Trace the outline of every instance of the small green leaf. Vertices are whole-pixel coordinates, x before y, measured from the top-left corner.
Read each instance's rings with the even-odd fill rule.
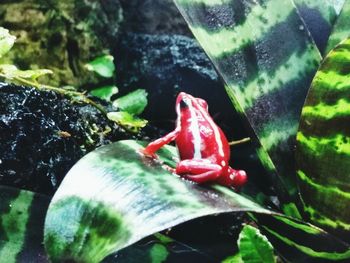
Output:
[[[96,88],[90,91],[90,94],[94,96],[102,99],[108,101],[110,101],[113,95],[118,93],[118,88],[114,85],[107,85],[109,86],[105,86],[97,88]]]
[[[262,235],[258,229],[249,225],[245,225],[241,232],[239,236],[238,243],[240,254],[244,263],[272,263],[276,262],[273,251],[273,248],[271,244],[264,235]]]
[[[4,64],[0,65],[0,73],[6,76],[6,78],[10,78],[9,79],[13,78],[14,75],[17,70],[18,72],[18,68],[16,66],[7,64]]]
[[[231,256],[223,260],[222,263],[244,263],[242,259],[240,254],[239,253],[235,254],[237,255]]]
[[[147,124],[148,121],[146,120],[135,117],[127,112],[111,112],[107,113],[107,118],[113,121],[114,121],[128,130],[136,133]]]
[[[39,69],[35,70],[27,70],[21,71],[23,70],[18,70],[13,72],[14,76],[15,77],[19,77],[21,78],[35,80],[40,77],[44,75],[50,74],[54,74],[53,73],[51,70],[47,69]]]
[[[0,58],[4,55],[12,48],[14,43],[16,39],[16,37],[10,34],[8,30],[2,27],[0,27]]]
[[[151,262],[154,263],[159,263],[164,262],[167,258],[169,253],[164,245],[160,244],[155,244],[151,249],[150,254],[151,258]]]
[[[20,70],[15,66],[14,65],[2,64],[4,65],[0,65],[0,72],[4,75],[9,79],[18,78],[28,79],[35,80],[40,77],[44,75],[50,74],[54,73],[52,71],[47,69],[27,70]]]
[[[113,102],[113,106],[117,108],[127,112],[134,115],[138,115],[141,114],[147,105],[148,101],[147,102],[147,97],[148,93],[143,89],[138,89],[124,96],[119,98]]]
[[[85,66],[89,71],[93,71],[97,73],[99,75],[106,78],[110,78],[114,76],[115,70],[114,60],[113,56],[109,55],[105,55],[100,57],[99,57],[88,63]]]

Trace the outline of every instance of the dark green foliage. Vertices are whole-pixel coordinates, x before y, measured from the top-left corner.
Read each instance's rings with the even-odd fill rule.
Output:
[[[43,246],[42,247],[44,219],[49,202],[49,198],[41,195],[36,194],[31,192],[8,187],[0,186],[0,257],[2,261],[11,263],[20,262],[47,262]]]
[[[350,30],[349,32],[350,24],[350,3],[349,1],[345,1],[344,5],[338,18],[333,28],[332,33],[329,38],[326,49],[325,54],[325,55],[338,44],[343,40],[349,37],[350,35]]]

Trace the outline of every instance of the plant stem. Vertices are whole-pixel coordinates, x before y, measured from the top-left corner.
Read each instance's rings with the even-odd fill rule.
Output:
[[[250,138],[248,137],[246,138],[244,138],[240,140],[234,141],[229,142],[229,145],[232,146],[245,143],[250,141]]]

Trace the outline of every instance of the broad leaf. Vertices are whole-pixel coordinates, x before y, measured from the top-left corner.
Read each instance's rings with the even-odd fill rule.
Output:
[[[350,39],[347,39],[330,52],[323,62],[314,79],[302,112],[302,116],[297,139],[297,172],[300,191],[305,211],[313,223],[327,229],[349,241],[350,237],[350,168],[350,135],[349,130],[350,104],[349,100],[350,94],[349,86],[350,82]]]
[[[57,191],[50,205],[45,224],[45,242],[46,248],[53,262],[59,262],[64,259],[82,262],[98,262],[111,253],[154,233],[171,227],[188,220],[206,215],[232,211],[252,211],[264,213],[271,213],[256,204],[224,187],[217,187],[217,191],[201,187],[191,182],[179,178],[163,169],[159,163],[144,157],[138,152],[141,146],[133,141],[122,141],[101,148],[88,154],[71,169]],[[175,151],[173,147],[165,147],[160,154],[166,157],[167,162],[172,162],[172,157],[170,153]]]
[[[123,111],[125,111],[133,115],[137,115],[141,114],[144,110],[148,103],[147,99],[148,93],[143,89],[138,89],[125,95],[117,99],[113,102],[113,106]]]
[[[43,240],[43,234],[44,220],[49,202],[49,198],[31,192],[8,187],[4,186],[0,186],[0,259],[7,263],[24,262],[48,262],[45,255],[44,248],[42,244]]]
[[[291,1],[271,0],[256,1],[240,0],[175,0],[176,4],[188,23],[193,33],[211,60],[226,83],[226,89],[236,109],[244,115],[249,122],[260,142],[262,147],[258,149],[258,155],[265,166],[274,176],[277,172],[283,179],[285,188],[275,177],[273,181],[279,192],[281,200],[286,202],[289,194],[296,198],[297,190],[295,180],[293,151],[301,109],[314,73],[316,72],[321,57],[316,46],[310,38],[306,28],[299,16],[296,9]],[[283,192],[286,187],[289,193]]]
[[[110,101],[112,96],[118,93],[118,89],[117,87],[113,85],[108,85],[110,86],[105,86],[97,88],[94,89],[90,91],[90,94],[96,97],[98,97],[104,100],[109,101]]]
[[[109,55],[106,55],[99,57],[88,63],[84,66],[90,71],[93,71],[99,75],[106,78],[110,78],[114,76],[115,70],[114,60],[113,56]]]
[[[225,187],[215,185],[211,187],[204,187],[182,179],[162,168],[165,164],[174,165],[175,147],[167,146],[159,151],[162,162],[152,160],[141,155],[139,151],[144,143],[138,143],[134,141],[120,141],[100,148],[83,157],[69,172],[58,189],[50,205],[45,222],[45,246],[53,262],[71,261],[84,262],[98,262],[111,253],[121,249],[147,236],[189,220],[207,215],[240,211],[251,211],[268,215],[277,214],[263,208],[244,197]],[[286,218],[300,228],[306,229],[312,235],[315,228],[304,223]],[[326,232],[320,231],[324,240],[332,238]]]
[[[244,263],[272,263],[276,262],[274,254],[272,245],[264,235],[262,235],[258,229],[247,224],[242,230],[239,236],[238,242],[239,252],[242,259]]]
[[[343,40],[349,37],[350,37],[350,3],[349,1],[345,1],[345,3],[341,12],[339,16],[328,41],[326,50],[326,54],[330,51],[338,44]]]
[[[14,43],[16,39],[16,37],[10,34],[8,30],[2,27],[0,27],[0,58],[6,54],[13,46]]]
[[[330,33],[339,13],[339,9],[341,8],[345,1],[346,0],[335,0],[337,1],[329,0],[294,0],[295,3],[298,10],[314,40],[321,53],[325,50]]]

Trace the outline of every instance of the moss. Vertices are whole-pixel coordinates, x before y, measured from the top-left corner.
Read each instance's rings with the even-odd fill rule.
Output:
[[[9,29],[18,39],[13,49],[4,59],[6,63],[12,63],[24,69],[49,68],[55,72],[54,76],[50,76],[50,83],[53,85],[65,85],[82,86],[97,83],[97,77],[92,74],[87,73],[84,64],[96,57],[104,53],[109,53],[109,48],[108,43],[111,38],[115,37],[118,31],[120,22],[122,21],[122,13],[118,1],[87,1],[83,0],[71,1],[59,1],[51,0],[49,1],[21,0],[15,1],[7,1],[0,3],[0,24]],[[108,8],[104,7],[108,4]]]

